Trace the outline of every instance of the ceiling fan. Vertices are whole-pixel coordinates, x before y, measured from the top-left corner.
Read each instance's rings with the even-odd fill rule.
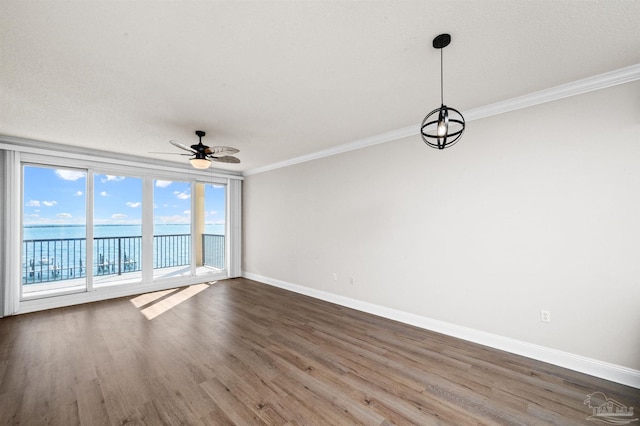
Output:
[[[195,131],[195,133],[199,138],[199,143],[190,146],[190,147],[174,140],[168,141],[173,145],[188,152],[191,154],[180,154],[183,155],[194,155],[189,161],[194,168],[201,169],[206,169],[211,165],[211,161],[239,164],[241,160],[231,155],[239,153],[238,149],[226,146],[215,146],[211,147],[207,146],[202,143],[202,138],[206,133],[200,130]]]

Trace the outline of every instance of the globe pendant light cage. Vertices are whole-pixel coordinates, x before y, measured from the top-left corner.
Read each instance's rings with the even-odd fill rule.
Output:
[[[441,105],[441,107],[433,110],[423,119],[421,126],[421,133],[424,143],[436,149],[443,149],[454,145],[461,137],[465,128],[465,120],[461,113],[456,109]],[[441,130],[444,125],[445,132]]]
[[[443,86],[443,59],[442,50],[449,45],[452,37],[448,34],[441,34],[433,39],[433,48],[440,49],[441,61],[441,107],[433,110],[423,119],[421,126],[421,135],[424,143],[431,147],[438,149],[443,149],[454,145],[461,137],[465,128],[465,121],[463,115],[457,110],[444,105]]]

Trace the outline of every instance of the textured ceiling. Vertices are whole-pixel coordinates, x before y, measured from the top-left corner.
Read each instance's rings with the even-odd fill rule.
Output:
[[[240,149],[241,165],[220,165],[221,169],[240,171],[252,169],[420,123],[425,114],[439,105],[440,54],[430,46],[434,35],[448,31],[454,40],[444,51],[445,103],[463,111],[640,63],[640,1],[493,0],[425,1],[170,1],[54,1],[0,1],[0,134],[185,162],[185,157],[148,153],[152,151],[176,151],[167,141],[173,138],[187,144],[198,142],[194,130],[206,130],[205,144],[231,145]]]

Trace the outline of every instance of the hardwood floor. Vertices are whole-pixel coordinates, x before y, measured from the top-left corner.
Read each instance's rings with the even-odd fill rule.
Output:
[[[640,407],[639,390],[334,305],[241,278],[167,292],[120,299],[0,319],[0,425],[112,425],[135,424],[277,425],[348,424],[386,425],[390,424],[449,425],[484,424],[594,424],[586,419],[592,412],[583,402],[588,394],[598,391],[626,406]]]

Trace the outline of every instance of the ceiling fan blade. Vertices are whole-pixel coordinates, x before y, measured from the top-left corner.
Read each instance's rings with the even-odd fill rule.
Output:
[[[215,146],[210,148],[209,147],[207,154],[215,156],[220,156],[231,155],[236,154],[240,152],[238,149],[232,147],[224,146]]]
[[[190,156],[194,154],[185,154],[177,152],[157,152],[154,151],[150,152],[147,153],[151,154],[158,154],[175,155],[179,155]]]
[[[179,142],[174,140],[171,140],[168,142],[175,146],[186,151],[187,151],[195,153],[198,152],[192,148],[186,146]]]
[[[238,158],[231,156],[219,156],[221,157],[208,156],[208,158],[209,158],[213,161],[224,163],[230,163],[237,164],[241,162]]]

